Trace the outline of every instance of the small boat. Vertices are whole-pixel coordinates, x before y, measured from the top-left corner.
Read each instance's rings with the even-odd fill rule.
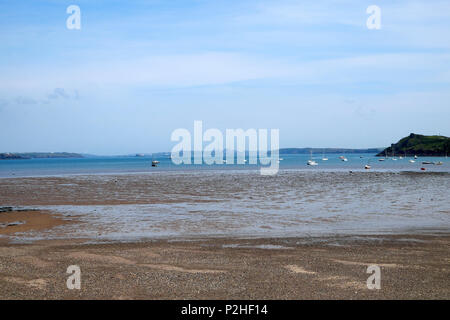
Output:
[[[427,161],[423,161],[422,164],[427,165],[434,164],[434,162]]]
[[[327,161],[330,160],[326,157],[323,157],[322,160],[323,161]]]
[[[427,169],[423,167],[422,166],[421,170],[424,171]]]
[[[414,157],[414,159],[417,159],[418,158],[416,154]]]
[[[434,164],[436,165],[443,165],[443,163],[444,162],[440,161],[436,163]]]
[[[411,160],[413,159],[409,160],[410,163],[415,163],[415,160]]]
[[[340,156],[340,157],[338,158],[342,160],[346,158],[344,156]]]
[[[398,158],[401,160],[404,158],[401,156]]]
[[[152,167],[156,167],[157,165],[157,164],[161,163],[159,161],[155,160],[153,160],[152,163]]]
[[[392,160],[397,161],[397,158],[395,158],[395,152],[393,148],[392,151]]]
[[[365,165],[365,167],[364,167],[366,170],[371,169],[371,166],[369,165]]]
[[[313,160],[312,155],[312,151],[310,151],[310,160],[307,161],[307,165],[315,166],[319,164],[317,162]]]
[[[384,160],[388,159],[387,151],[385,149],[385,157],[383,158],[378,159],[378,161],[386,161]]]

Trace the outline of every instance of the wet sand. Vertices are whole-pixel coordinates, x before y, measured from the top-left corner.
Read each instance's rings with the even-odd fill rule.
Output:
[[[63,219],[60,215],[54,213],[36,210],[27,210],[21,211],[13,210],[11,211],[0,212],[0,235],[11,235],[19,233],[23,233],[33,231],[40,231],[49,229],[74,222]]]
[[[208,239],[192,241],[169,241],[165,240],[129,243],[88,244],[82,240],[64,241],[40,241],[30,244],[14,244],[0,243],[0,299],[7,299],[450,299],[450,236],[419,236],[400,235],[388,237],[364,237],[316,239],[291,238],[287,239]],[[81,290],[70,290],[66,288],[66,270],[69,265],[78,265],[81,269]],[[381,290],[369,290],[366,285],[367,277],[367,265],[376,264],[381,267]]]
[[[50,210],[67,218],[76,218],[80,223],[56,228],[51,234],[47,233],[41,239],[48,237],[69,239],[88,237],[103,240],[114,239],[132,241],[144,238],[237,237],[248,236],[261,238],[278,237],[331,236],[335,234],[381,234],[450,232],[450,209],[448,205],[448,191],[450,187],[450,173],[366,172],[320,172],[282,171],[276,176],[264,176],[251,172],[229,170],[210,172],[163,172],[143,174],[103,175],[93,175],[0,179],[0,206],[13,206],[28,209]]]
[[[448,196],[448,174],[370,174],[326,173],[322,174],[282,173],[274,178],[255,175],[221,173],[177,174],[59,177],[2,179],[0,186],[0,206],[24,207],[24,211],[0,212],[0,292],[0,299],[450,299],[450,244]],[[335,231],[342,219],[347,219],[343,226],[361,230],[364,223],[372,229],[384,222],[390,228],[392,222],[434,222],[441,229],[406,232],[393,231],[384,235],[346,234]],[[67,268],[70,264],[81,267],[81,290],[70,290],[66,288]],[[367,267],[373,264],[381,267],[381,290],[367,289]],[[312,236],[307,233],[316,226],[321,233],[323,226],[336,233],[332,236]],[[140,227],[148,237],[129,240],[125,237]],[[278,231],[292,230],[296,235],[270,236],[276,227]],[[168,232],[164,239],[150,236],[159,230]],[[29,210],[35,207],[58,205],[50,210]],[[200,233],[204,230],[212,230],[213,236],[205,237]],[[234,230],[248,232],[243,237],[233,234]],[[66,205],[71,208],[70,213],[59,213]],[[114,241],[107,236],[116,234],[120,236]],[[186,237],[187,231],[197,235]],[[254,231],[264,235],[255,236]]]

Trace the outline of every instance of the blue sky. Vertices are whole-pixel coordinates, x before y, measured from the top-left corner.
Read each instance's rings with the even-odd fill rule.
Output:
[[[171,132],[178,128],[193,129],[193,120],[202,120],[205,128],[275,128],[280,129],[280,147],[371,147],[386,146],[411,133],[450,135],[450,1],[283,1],[219,0],[167,1],[10,1],[0,0],[0,152],[41,151],[68,151],[104,154],[169,151],[174,144],[170,139]],[[81,30],[66,29],[67,8],[72,3],[81,8]],[[366,8],[373,3],[381,8],[381,30],[368,30]]]

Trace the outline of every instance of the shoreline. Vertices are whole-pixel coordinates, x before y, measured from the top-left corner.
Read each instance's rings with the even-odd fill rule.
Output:
[[[8,175],[0,175],[0,180],[17,179],[61,178],[67,178],[85,176],[116,176],[139,175],[168,174],[197,174],[205,172],[230,173],[239,173],[260,175],[260,167],[249,168],[251,167],[229,169],[221,168],[212,168],[204,168],[200,169],[196,168],[189,169],[167,168],[159,168],[153,171],[124,171],[90,172],[51,174],[25,175],[18,175],[14,174]],[[354,167],[343,168],[339,167],[325,168],[321,167],[310,167],[306,165],[303,167],[288,167],[280,168],[278,174],[291,172],[310,173],[381,173],[410,174],[450,174],[450,171],[439,168],[441,170],[435,170],[421,171],[419,166],[416,168],[405,169],[401,168],[372,168],[368,170],[363,167],[354,168]],[[428,169],[436,167],[430,166]]]

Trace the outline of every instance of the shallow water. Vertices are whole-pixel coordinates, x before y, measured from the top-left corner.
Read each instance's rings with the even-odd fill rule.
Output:
[[[282,170],[277,176],[261,176],[257,172],[241,170],[173,172],[163,172],[115,176],[105,175],[41,178],[4,179],[0,188],[3,204],[48,209],[64,214],[68,218],[76,218],[80,223],[58,227],[44,233],[28,234],[21,235],[23,239],[52,238],[94,238],[98,240],[130,240],[166,237],[300,237],[363,234],[399,234],[450,232],[450,172],[353,172],[309,170]]]

